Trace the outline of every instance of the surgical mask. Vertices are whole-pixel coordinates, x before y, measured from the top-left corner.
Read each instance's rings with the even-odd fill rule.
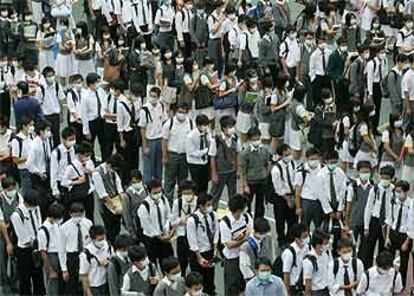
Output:
[[[406,195],[404,193],[400,192],[395,192],[395,197],[397,198],[402,202],[406,200]]]
[[[214,63],[213,65],[209,65],[206,67],[209,72],[213,72],[214,70]]]
[[[394,122],[394,127],[399,128],[403,127],[402,126],[402,120],[398,120]]]
[[[172,52],[166,52],[168,53],[164,54],[164,57],[167,59],[171,59],[172,57]]]
[[[259,234],[259,240],[261,241],[267,237],[269,235],[265,234]]]
[[[319,48],[323,50],[324,48],[325,50],[326,44],[325,43],[321,43],[320,45],[319,43]]]
[[[26,15],[24,18],[24,19],[26,22],[30,22],[32,20],[32,16],[30,15]]]
[[[258,79],[258,77],[254,77],[249,79],[249,83],[253,84],[257,83]]]
[[[259,140],[255,140],[257,141],[252,141],[251,143],[253,147],[257,148],[261,145],[261,141]]]
[[[121,258],[123,259],[127,259],[128,257],[128,252],[126,251],[116,251],[116,255]]]
[[[181,274],[179,273],[176,274],[168,275],[168,279],[171,281],[176,282],[180,280],[181,276]]]
[[[229,128],[228,127],[227,133],[229,136],[233,136],[236,132],[236,129],[233,127]]]
[[[183,200],[184,200],[188,203],[192,202],[194,198],[194,195],[190,194],[183,194],[182,196]]]
[[[1,16],[3,17],[7,17],[8,16],[8,12],[6,9],[5,11],[1,11]]]
[[[72,220],[74,224],[79,224],[81,221],[83,217],[75,216],[77,217],[72,217]]]
[[[30,125],[28,129],[30,133],[34,133],[35,129],[34,125]]]
[[[78,91],[82,89],[82,84],[80,83],[76,84],[74,84],[73,86],[77,91],[78,89]]]
[[[365,53],[363,56],[363,59],[368,60],[370,56],[370,54],[369,53]]]
[[[342,52],[346,52],[348,49],[348,47],[346,46],[340,46],[341,53]]]
[[[213,207],[211,206],[207,207],[205,209],[206,214],[210,214],[213,210]]]
[[[94,244],[96,248],[101,249],[105,246],[106,241],[104,240],[100,240],[102,241],[94,241],[93,244]]]
[[[337,163],[328,163],[327,166],[330,171],[334,171],[336,169],[337,165]]]
[[[351,25],[356,25],[357,21],[356,19],[352,19],[350,22]]]
[[[195,71],[199,70],[199,68],[198,64],[194,64],[193,67],[193,71]]]
[[[176,116],[178,120],[178,121],[183,122],[187,119],[187,114],[183,113],[177,113]]]
[[[411,30],[413,27],[414,23],[412,22],[407,22],[406,24],[406,28]]]
[[[259,271],[257,276],[260,281],[268,281],[271,277],[271,271]]]
[[[50,130],[46,130],[48,131],[45,131],[45,136],[46,138],[50,138],[52,135],[51,131]]]
[[[178,64],[182,64],[184,60],[184,58],[182,57],[177,57],[176,60],[177,65]]]
[[[72,140],[74,141],[69,141],[68,140],[67,145],[69,148],[75,146],[76,144],[76,140]]]
[[[333,98],[331,97],[324,99],[324,103],[327,105],[329,105],[333,102]]]
[[[348,253],[341,254],[341,259],[345,262],[349,262],[351,260],[352,256],[352,252],[348,252]]]
[[[203,295],[203,291],[204,290],[200,289],[196,291],[191,291],[190,294],[192,296],[199,296]]]
[[[149,99],[150,104],[155,105],[158,101],[158,97],[156,97],[150,96]]]
[[[370,178],[371,174],[369,173],[361,173],[360,172],[359,177],[361,180],[362,181],[368,181]]]
[[[15,197],[17,191],[15,188],[14,190],[8,191],[6,191],[6,195],[10,198]]]
[[[140,46],[141,50],[145,50],[146,48],[146,43],[141,43]]]
[[[313,169],[317,168],[319,164],[319,160],[310,160],[309,159],[308,164],[311,169]]]
[[[287,163],[288,163],[293,160],[293,157],[290,155],[286,156],[284,156],[283,159],[284,162]]]
[[[46,23],[44,24],[43,25],[43,26],[45,29],[50,28],[51,24],[50,23]]]
[[[387,188],[389,186],[390,186],[391,181],[390,180],[382,179],[381,178],[380,185],[381,183],[382,187]]]
[[[296,33],[291,33],[289,37],[290,37],[291,41],[292,40],[296,39],[297,35]]]
[[[374,29],[378,29],[380,26],[380,24],[378,23],[374,23],[373,26]]]
[[[236,19],[236,15],[234,14],[230,14],[229,13],[228,18],[233,21],[234,20]]]
[[[305,42],[306,45],[311,46],[314,44],[314,41],[309,39],[306,39]]]
[[[53,76],[48,76],[50,77],[46,77],[46,79],[45,79],[48,84],[53,84],[55,80],[55,77]]]
[[[197,13],[200,15],[203,15],[205,11],[206,10],[201,9],[197,9]]]
[[[149,258],[147,257],[142,261],[140,262],[141,264],[144,268],[148,266],[150,262],[149,263]]]
[[[123,46],[124,45],[124,41],[122,40],[118,40],[118,44],[119,46]]]
[[[154,193],[156,194],[152,194],[150,195],[153,200],[156,201],[160,200],[162,196],[162,193]]]
[[[131,184],[131,187],[135,190],[139,192],[143,189],[143,185],[141,181],[140,183],[135,183]]]
[[[201,126],[201,131],[205,133],[208,132],[209,128],[208,124],[207,126]]]
[[[405,63],[407,64],[404,64],[403,69],[409,69],[410,68],[410,64],[409,63]]]

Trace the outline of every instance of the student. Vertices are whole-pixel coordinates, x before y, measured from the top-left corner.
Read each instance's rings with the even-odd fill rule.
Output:
[[[192,271],[185,276],[185,285],[187,293],[183,296],[206,296],[209,294],[204,293],[203,290],[203,278],[201,274],[197,272],[193,271]]]
[[[348,185],[347,194],[347,199],[346,197],[347,205],[345,219],[345,224],[352,232],[356,241],[358,241],[358,238],[364,239],[364,211],[368,198],[369,193],[373,185],[370,180],[372,171],[371,164],[367,161],[360,161],[357,165],[357,175],[356,179],[351,181],[352,182]]]
[[[16,135],[11,141],[11,156],[15,165],[17,165],[19,175],[21,191],[22,195],[25,195],[26,192],[32,188],[32,186],[30,174],[27,168],[27,159],[31,146],[32,141],[34,136],[34,123],[32,119],[28,117],[23,117],[21,120],[21,125],[19,131]]]
[[[276,199],[273,205],[274,215],[276,223],[276,229],[279,245],[282,246],[287,243],[287,235],[291,227],[296,222],[296,217],[294,207],[295,203],[295,164],[292,157],[292,152],[288,144],[282,143],[276,147],[276,152],[280,159],[276,162],[271,171],[271,176],[273,188],[276,195]],[[286,223],[287,225],[287,231],[286,228]]]
[[[128,251],[128,256],[133,266],[127,271],[123,277],[123,282],[121,290],[121,296],[135,296],[140,295],[149,296],[153,295],[153,292],[160,279],[157,274],[156,266],[149,261],[145,247],[143,244],[138,244],[140,245],[132,246]]]
[[[391,110],[391,114],[397,115],[402,115],[403,105],[403,101],[404,103],[402,92],[402,80],[405,62],[409,60],[406,55],[401,53],[396,56],[395,65],[388,73],[386,77],[383,78],[387,80],[386,84],[389,91],[389,95]]]
[[[7,275],[7,267],[8,259],[12,256],[16,246],[12,245],[16,242],[12,241],[10,230],[11,228],[11,216],[18,206],[23,203],[23,199],[21,195],[16,188],[17,184],[15,180],[11,177],[7,177],[0,181],[3,189],[0,193],[0,282],[11,286],[15,284],[8,280]]]
[[[414,58],[414,54],[409,55],[409,63],[410,65],[408,69],[403,76],[403,78],[401,84],[403,97],[405,105],[405,110],[403,110],[403,114],[405,125],[409,123],[411,118],[412,113],[414,110]]]
[[[94,225],[90,227],[89,233],[91,241],[82,251],[79,256],[79,274],[85,295],[90,296],[103,296],[108,295],[107,274],[107,269],[112,251],[110,246],[106,240],[105,229],[102,225]]]
[[[62,240],[61,235],[60,225],[63,219],[64,209],[62,205],[58,204],[54,204],[49,207],[46,219],[39,229],[37,234],[38,248],[41,254],[45,277],[46,275],[46,291],[47,295],[58,295],[63,293],[62,287],[63,289],[61,263],[64,253],[61,244]]]
[[[185,180],[180,183],[180,189],[181,196],[174,200],[172,208],[171,218],[172,226],[176,229],[177,243],[177,256],[180,262],[180,267],[182,272],[182,276],[185,276],[189,261],[189,246],[187,240],[187,235],[186,231],[187,221],[190,216],[196,211],[197,207],[197,197],[194,193],[195,189],[195,185],[193,181]]]
[[[295,201],[296,205],[296,215],[303,218],[302,222],[308,227],[309,227],[312,221],[316,228],[319,227],[322,221],[322,208],[319,196],[314,185],[318,183],[318,174],[322,168],[320,163],[318,151],[314,148],[309,148],[306,152],[306,163],[304,163],[302,167],[298,168],[295,177],[295,193],[296,197]]]
[[[303,277],[305,285],[305,296],[326,296],[330,295],[328,288],[328,266],[331,260],[331,253],[329,249],[329,234],[318,230],[313,232],[311,239],[311,243],[312,249],[304,259],[303,262]]]
[[[29,94],[29,84],[24,81],[20,81],[16,84],[18,91],[18,100],[14,103],[13,107],[16,120],[16,124],[18,127],[22,125],[22,121],[24,117],[30,117],[36,122],[43,119],[42,111],[38,100]]]
[[[83,84],[84,81],[82,75],[76,74],[71,77],[72,88],[69,88],[67,94],[68,121],[68,125],[74,129],[76,133],[76,141],[80,143],[83,138],[83,130],[81,116],[81,108],[80,110],[82,98]]]
[[[310,239],[308,230],[304,224],[301,223],[293,225],[290,231],[293,241],[282,253],[281,257],[283,262],[283,268],[282,266],[284,284],[289,295],[293,296],[301,294],[304,289],[304,285],[302,281],[303,280],[302,276],[303,260],[306,256],[309,251],[309,247]]]
[[[404,144],[405,138],[403,130],[403,121],[401,117],[401,113],[395,113],[389,115],[389,126],[382,133],[381,141],[382,149],[380,145],[379,154],[378,158],[380,162],[379,166],[380,168],[387,165],[391,165],[395,168],[400,161],[400,157],[402,150]]]
[[[153,179],[160,179],[162,176],[162,147],[161,143],[162,133],[162,124],[166,121],[167,117],[163,103],[159,101],[161,90],[157,87],[152,87],[149,92],[148,102],[144,104],[140,112],[138,125],[141,129],[142,147],[144,154],[144,182],[148,184]]]
[[[395,293],[399,293],[402,291],[403,287],[401,278],[401,274],[395,269],[393,262],[394,259],[391,253],[387,251],[382,251],[376,258],[376,266],[373,266],[363,273],[356,290],[356,293],[360,295],[392,295]]]
[[[52,195],[56,197],[62,195],[63,198],[64,190],[61,185],[62,181],[62,177],[65,172],[66,168],[70,165],[75,158],[75,152],[76,136],[75,131],[72,127],[67,127],[63,129],[61,135],[62,139],[62,143],[57,146],[52,152],[50,158],[50,186],[52,190]]]
[[[175,19],[175,23],[177,35],[177,39],[179,47],[185,58],[192,57],[192,51],[191,36],[189,32],[189,28],[191,19],[193,15],[193,2],[190,0],[185,0],[181,8],[176,14]]]
[[[269,152],[262,146],[260,139],[261,134],[259,128],[253,127],[247,132],[248,146],[240,154],[241,181],[244,192],[249,198],[248,210],[251,214],[251,204],[253,201],[253,197],[255,197],[255,206],[254,217],[256,218],[263,217],[265,213],[264,202],[264,189],[268,172],[270,156]]]
[[[108,265],[107,271],[108,287],[109,295],[120,296],[121,294],[121,289],[123,282],[123,278],[126,273],[132,265],[129,259],[128,252],[129,249],[133,244],[132,238],[129,235],[123,234],[116,237],[113,245],[115,253],[112,256]]]
[[[214,10],[208,17],[208,28],[209,32],[208,47],[208,56],[211,57],[214,62],[214,65],[218,72],[220,78],[223,68],[223,59],[222,46],[221,46],[223,34],[222,31],[223,23],[225,20],[225,14],[223,13],[224,7],[224,1],[218,1],[213,4]]]
[[[259,257],[263,257],[268,258],[272,263],[274,260],[273,242],[271,236],[269,236],[270,230],[270,225],[268,221],[264,218],[258,218],[254,220],[253,232],[240,247],[240,255],[239,264],[240,270],[243,275],[245,281],[247,282],[252,279],[255,275],[254,270],[255,262]]]
[[[13,164],[11,160],[10,153],[10,142],[13,136],[15,136],[15,135],[11,129],[9,128],[8,119],[6,116],[0,114],[0,167],[4,170],[9,172],[13,172],[13,174],[15,174],[15,170],[12,166]],[[0,95],[1,97],[1,92]]]
[[[64,254],[60,263],[61,263],[62,276],[64,281],[64,295],[70,295],[68,294],[78,295],[82,295],[82,287],[79,281],[79,255],[86,246],[90,244],[91,240],[89,235],[89,231],[92,225],[92,221],[85,217],[85,209],[82,203],[73,203],[69,209],[70,219],[60,226],[61,236],[61,244]]]
[[[140,205],[143,200],[148,196],[148,192],[142,181],[142,173],[136,169],[131,172],[131,183],[129,187],[125,190],[125,196],[122,200],[122,208],[123,206],[122,214],[123,220],[125,224],[126,229],[131,236],[135,239],[138,232],[137,217],[137,212]]]
[[[15,250],[15,254],[17,259],[17,269],[19,281],[19,291],[21,295],[44,295],[45,291],[40,255],[37,248],[37,233],[42,221],[39,206],[39,195],[37,191],[33,190],[30,190],[23,196],[24,202],[19,205],[10,217],[12,225],[17,237],[17,245]]]
[[[229,197],[236,195],[237,171],[239,160],[239,154],[241,150],[241,146],[234,126],[236,122],[235,119],[230,116],[223,116],[220,120],[221,133],[216,135],[212,141],[209,151],[212,179],[213,185],[211,192],[214,198],[214,209],[217,209],[219,204],[220,199],[225,186],[227,187],[228,195]]]
[[[180,296],[185,294],[185,286],[183,278],[181,276],[181,272],[178,259],[175,257],[171,256],[163,259],[161,264],[161,268],[164,272],[164,276],[162,280],[158,284],[154,292],[153,296],[162,296],[166,295],[173,296]]]
[[[190,107],[186,102],[178,104],[175,116],[167,120],[164,124],[162,130],[162,153],[163,164],[165,167],[165,184],[164,189],[169,200],[172,200],[174,196],[174,191],[176,183],[180,184],[182,181],[187,179],[188,175],[188,168],[186,158],[186,142],[183,140],[192,129],[194,124],[188,114]]]
[[[166,49],[170,49],[174,47],[174,43],[173,24],[175,17],[175,10],[172,5],[171,0],[163,0],[160,4],[160,6],[156,12],[154,23],[159,28],[156,40],[156,43],[162,51]]]
[[[202,2],[196,2],[196,11],[193,15],[190,25],[190,30],[191,40],[194,46],[195,52],[195,58],[200,66],[203,64],[204,60],[208,53],[207,48],[209,37],[209,30],[207,21],[206,4],[203,0]]]
[[[86,142],[84,142],[75,146],[76,157],[72,160],[71,164],[67,166],[63,175],[62,178],[61,186],[65,188],[66,193],[62,201],[68,210],[73,202],[81,203],[84,207],[87,219],[94,220],[94,198],[93,194],[94,188],[92,184],[91,178],[95,168],[93,163],[90,158],[92,154],[92,148],[90,144]]]
[[[361,260],[353,257],[353,242],[349,239],[343,239],[338,242],[337,247],[339,257],[330,262],[328,268],[328,278],[330,295],[335,296],[343,296],[354,295],[356,287],[357,287],[362,275],[364,272],[364,268],[363,264]]]
[[[367,202],[364,211],[364,238],[365,236],[363,255],[362,259],[365,268],[372,266],[375,248],[377,242],[378,240],[378,248],[380,253],[385,249],[384,242],[383,229],[386,225],[386,218],[391,214],[391,202],[394,197],[394,185],[390,183],[394,177],[394,168],[390,166],[386,166],[380,169],[380,176],[381,180],[378,185],[370,189]]]
[[[195,121],[196,127],[187,135],[186,140],[186,147],[187,161],[191,175],[192,180],[197,184],[197,189],[196,194],[203,192],[207,192],[208,186],[209,177],[208,154],[210,148],[212,135],[209,131],[209,126],[210,122],[207,116],[203,114],[197,116]]]
[[[273,295],[288,296],[287,292],[282,280],[278,277],[271,274],[271,267],[272,265],[270,259],[263,257],[259,257],[255,262],[256,272],[256,276],[252,280],[247,283],[245,295],[248,296],[260,296]]]
[[[349,67],[349,79],[348,77],[349,82],[348,91],[351,96],[350,99],[355,104],[362,104],[365,93],[364,72],[366,60],[368,60],[369,56],[369,48],[365,44],[357,45],[357,51],[358,55],[351,63]]]
[[[167,200],[163,195],[161,184],[157,179],[151,181],[148,185],[149,196],[144,199],[138,209],[138,215],[140,222],[140,226],[142,230],[143,236],[142,240],[147,250],[148,254],[149,260],[155,264],[161,264],[162,260],[165,258],[173,255],[173,251],[171,243],[171,239],[174,234],[174,230],[171,230],[170,206]]]
[[[213,211],[213,200],[212,196],[201,192],[197,199],[197,209],[187,220],[187,238],[190,252],[189,259],[191,270],[199,273],[203,276],[204,282],[204,292],[210,295],[214,295],[215,291],[214,276],[215,272],[214,267],[214,262],[216,247],[218,240],[218,221]]]
[[[239,268],[240,262],[240,247],[247,239],[251,233],[253,228],[253,222],[251,216],[245,212],[247,205],[246,199],[241,195],[236,195],[229,200],[228,206],[230,211],[219,223],[221,242],[224,246],[223,250],[224,270],[224,294],[227,296],[233,295],[229,292],[232,285],[244,284],[243,276]]]
[[[391,201],[391,212],[387,217],[387,229],[385,239],[385,246],[395,255],[397,251],[399,252],[400,262],[399,272],[401,273],[402,282],[404,287],[406,282],[408,269],[408,264],[411,248],[412,250],[412,241],[408,236],[410,219],[409,216],[411,212],[412,202],[408,196],[410,188],[410,184],[406,181],[400,180],[394,184],[394,197]]]
[[[289,82],[291,87],[293,87],[299,79],[299,67],[301,58],[301,54],[300,49],[298,42],[297,33],[294,27],[288,27],[285,32],[285,37],[284,41],[280,44],[279,53],[279,57],[284,75],[290,78]]]

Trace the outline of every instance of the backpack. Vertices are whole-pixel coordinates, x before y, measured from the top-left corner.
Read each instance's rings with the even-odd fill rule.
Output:
[[[14,139],[18,142],[19,148],[19,156],[17,157],[21,158],[22,156],[23,143],[23,139],[15,134],[12,133],[11,138],[10,136],[9,142],[10,142]],[[10,151],[11,153],[11,149],[10,147]]]
[[[169,131],[171,131],[174,125],[174,119],[173,116],[170,120],[169,129]],[[190,119],[189,118],[190,130],[193,130],[193,121]]]
[[[232,234],[233,234],[239,231],[243,228],[246,228],[248,224],[249,220],[249,217],[247,213],[246,212],[243,216],[245,220],[245,225],[241,228],[233,230],[232,229],[230,220],[228,216],[225,216],[220,220],[223,221],[230,230]],[[221,234],[221,231],[219,231],[219,236],[217,246],[217,250],[218,250],[220,255],[224,258],[223,251],[225,246],[223,242],[222,244]]]
[[[365,271],[366,279],[366,288],[365,292],[367,292],[369,289],[370,281],[369,270],[367,270]],[[398,275],[398,272],[395,271],[394,277],[393,279],[392,292],[392,294],[395,286],[396,279]]]
[[[286,250],[290,251],[293,257],[292,262],[292,268],[297,266],[297,256],[294,248],[289,244],[281,247],[282,251],[280,255],[276,258],[272,266],[272,274],[273,274],[283,279],[283,262],[282,255],[285,250]]]
[[[146,209],[149,214],[150,212],[150,206],[148,202],[149,201],[143,200],[141,204],[138,206],[137,210],[137,214],[135,218],[135,222],[137,231],[137,237],[140,241],[144,241],[142,240],[144,236],[143,234],[143,230],[141,224],[140,218],[138,215],[138,211],[139,207],[143,205]],[[163,196],[162,195],[161,200],[164,204],[169,206],[167,199]]]
[[[45,87],[43,85],[39,85],[42,95],[42,98],[41,103],[43,104],[45,96]],[[59,83],[55,82],[55,88],[56,96],[59,100]]]
[[[41,230],[43,230],[44,234],[45,232],[46,240],[46,252],[48,251],[50,243],[50,234],[47,228],[43,225],[39,228],[39,232]]]
[[[394,71],[396,70],[390,70],[390,71],[382,80],[380,84],[382,96],[385,98],[389,98],[390,96],[390,92],[388,86],[389,75],[392,73],[394,74],[394,83],[398,82],[397,81],[397,73]]]
[[[352,258],[351,262],[351,266],[353,273],[354,276],[353,281],[356,282],[357,282],[357,258]],[[335,258],[333,264],[334,262],[333,269],[334,277],[335,279],[339,270],[339,259],[337,258]]]

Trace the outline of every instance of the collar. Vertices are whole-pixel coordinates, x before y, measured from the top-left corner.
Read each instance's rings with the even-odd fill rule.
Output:
[[[260,151],[263,147],[263,146],[261,143],[257,148],[255,147],[250,143],[249,146],[250,146],[250,150],[253,151]]]
[[[360,178],[357,178],[356,181],[357,186],[361,186],[364,189],[368,188],[367,187],[372,185],[370,181],[367,181],[364,185],[364,182],[363,184]]]
[[[268,40],[266,41],[272,42],[272,37],[267,34],[266,33],[263,37],[263,39]]]
[[[399,75],[401,75],[402,71],[397,68],[399,67],[395,66],[391,69],[394,71]]]
[[[196,205],[197,201],[197,197],[195,196],[194,196],[192,201],[190,203],[188,202],[184,199],[182,199],[183,203],[183,205],[189,205],[193,206]]]

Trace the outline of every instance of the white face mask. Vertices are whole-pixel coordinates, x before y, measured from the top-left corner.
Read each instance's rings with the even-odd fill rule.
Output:
[[[347,253],[341,254],[341,259],[345,262],[349,262],[351,260],[352,256],[352,252]]]
[[[5,11],[1,11],[1,16],[3,17],[7,17],[8,15],[8,11],[7,10]]]
[[[159,201],[161,199],[162,195],[162,193],[154,193],[156,194],[152,194],[150,195],[153,200],[155,201]]]
[[[232,127],[227,130],[227,134],[230,136],[233,136],[236,132],[236,131],[235,127]]]
[[[356,25],[357,21],[356,19],[351,19],[350,24],[352,25]]]
[[[0,68],[4,68],[7,67],[7,61],[4,61],[0,62]]]
[[[284,156],[283,159],[284,162],[287,163],[288,163],[293,160],[293,157],[290,155],[286,156]]]
[[[126,259],[128,258],[128,252],[126,251],[116,251],[116,254],[119,258]]]
[[[150,96],[149,99],[150,104],[154,105],[157,104],[158,100],[158,97],[156,97]]]
[[[297,34],[295,33],[291,33],[289,37],[290,37],[291,40],[295,40],[297,36]]]
[[[73,87],[78,91],[82,89],[82,84],[80,83],[76,84],[74,84]]]
[[[48,131],[45,131],[45,137],[48,138],[52,137],[52,134],[50,130],[46,130]]]
[[[191,203],[193,201],[194,197],[194,195],[190,194],[184,195],[183,193],[182,197],[187,203]]]
[[[7,196],[10,198],[14,198],[16,194],[17,190],[15,189],[9,191],[5,191]]]
[[[143,189],[143,185],[141,181],[140,183],[135,183],[131,184],[131,187],[135,190],[139,192]]]
[[[380,53],[379,56],[380,59],[382,60],[386,58],[386,54],[384,53]]]
[[[205,213],[208,214],[212,212],[213,211],[213,207],[211,206],[205,208]]]
[[[47,83],[48,85],[49,83],[49,85],[54,83],[55,79],[55,77],[53,76],[48,76],[50,77],[46,77],[45,79]]]
[[[326,45],[325,43],[321,43],[320,45],[319,43],[319,48],[323,50],[325,49]]]
[[[348,47],[346,46],[341,46],[340,48],[341,52],[346,52],[348,49]]]
[[[183,113],[177,113],[176,116],[178,121],[183,122],[187,119],[187,114]]]
[[[29,133],[34,133],[35,129],[34,125],[30,125],[28,129],[29,131]]]
[[[255,140],[257,141],[252,141],[251,143],[254,148],[258,148],[261,144],[261,141],[259,140]]]
[[[313,169],[317,168],[319,164],[319,160],[310,160],[309,159],[308,164],[311,169]]]
[[[168,275],[168,279],[171,281],[176,282],[180,280],[181,276],[181,274],[179,273],[176,274]]]
[[[82,218],[83,217],[76,216],[71,218],[73,219],[72,220],[75,224],[79,224],[81,222]]]
[[[407,29],[411,30],[413,27],[414,23],[412,22],[407,22],[406,25]]]
[[[167,59],[171,59],[172,57],[172,52],[166,52],[168,53],[164,54],[164,57]]]
[[[311,46],[314,44],[314,41],[309,39],[306,39],[305,42],[306,45]]]
[[[100,249],[104,247],[106,242],[105,240],[100,240],[102,241],[94,241],[93,244],[94,244],[96,248]]]
[[[394,122],[394,127],[399,128],[403,127],[402,126],[402,120],[398,120]]]
[[[182,57],[177,57],[176,60],[177,65],[178,64],[182,64],[184,60],[184,58]]]

